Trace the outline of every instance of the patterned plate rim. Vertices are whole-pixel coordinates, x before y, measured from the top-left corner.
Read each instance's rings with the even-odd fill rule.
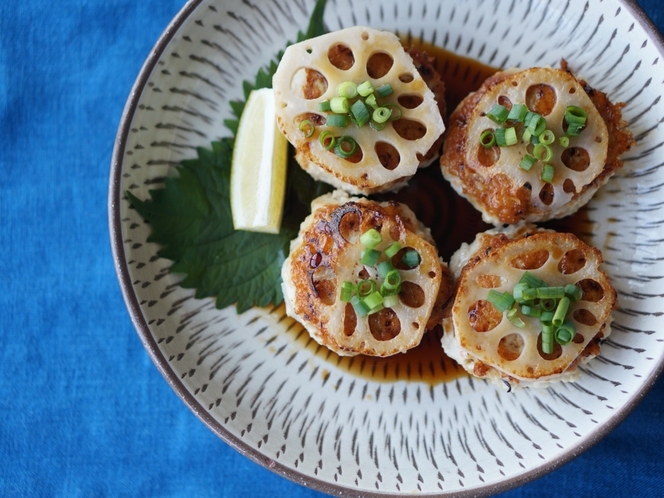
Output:
[[[188,0],[160,36],[143,64],[133,85],[122,113],[113,149],[109,179],[108,204],[109,231],[113,258],[122,294],[133,324],[144,346],[153,362],[170,386],[193,413],[216,435],[235,450],[264,467],[294,482],[331,495],[338,495],[370,497],[384,497],[385,493],[361,492],[329,483],[299,472],[264,456],[261,452],[252,448],[230,432],[214,419],[187,389],[170,367],[158,346],[142,313],[138,298],[134,292],[129,272],[122,236],[122,221],[120,215],[122,169],[131,123],[146,85],[154,69],[165,50],[186,20],[205,0]],[[661,357],[650,375],[637,390],[629,402],[620,407],[606,423],[585,439],[582,445],[576,445],[544,465],[498,483],[487,484],[485,487],[453,492],[454,496],[464,497],[473,496],[487,496],[506,491],[528,483],[561,467],[586,451],[596,444],[622,422],[636,407],[653,386],[664,370],[664,357]],[[655,25],[635,0],[617,0],[628,9],[654,42],[659,53],[664,57],[664,38]],[[449,496],[448,492],[424,494],[417,496]]]

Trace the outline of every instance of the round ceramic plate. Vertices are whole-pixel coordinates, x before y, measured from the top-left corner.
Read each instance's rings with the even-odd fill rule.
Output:
[[[116,265],[129,312],[151,358],[175,391],[208,427],[240,452],[285,477],[329,493],[363,496],[402,493],[429,495],[483,495],[514,487],[562,465],[600,439],[629,413],[663,368],[664,320],[661,305],[664,246],[662,242],[664,155],[662,56],[662,41],[635,3],[614,0],[493,2],[482,1],[385,1],[329,0],[324,21],[330,31],[362,24],[417,38],[495,67],[557,65],[563,57],[574,71],[615,100],[627,103],[623,113],[638,143],[624,156],[625,166],[591,202],[579,227],[587,241],[603,250],[606,268],[620,296],[612,334],[603,344],[601,356],[584,366],[580,381],[540,390],[524,389],[511,393],[462,374],[454,364],[444,359],[434,333],[415,352],[389,360],[341,358],[314,344],[300,326],[284,315],[283,307],[250,310],[238,315],[234,307],[217,310],[212,299],[197,300],[168,270],[171,262],[156,256],[159,247],[146,241],[151,229],[123,197],[126,190],[143,199],[168,176],[175,176],[178,162],[196,156],[196,149],[229,134],[222,122],[232,116],[228,101],[242,98],[242,80],[251,80],[308,22],[313,1],[201,0],[188,3],[159,40],[139,76],[125,110],[115,146],[110,183],[110,225]]]

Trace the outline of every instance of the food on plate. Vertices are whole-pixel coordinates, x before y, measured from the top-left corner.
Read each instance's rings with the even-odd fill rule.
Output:
[[[610,333],[611,312],[617,307],[617,295],[606,273],[601,269],[602,255],[598,249],[589,246],[572,234],[540,229],[530,224],[517,224],[504,229],[495,229],[479,234],[471,245],[465,244],[452,256],[450,267],[456,278],[456,291],[450,315],[443,319],[444,334],[441,342],[445,352],[471,374],[509,387],[524,386],[542,387],[558,381],[574,381],[579,375],[578,366],[599,354],[601,339]]]
[[[457,192],[468,199],[482,214],[485,221],[495,225],[517,223],[522,220],[536,222],[563,217],[573,213],[586,203],[622,164],[619,157],[634,143],[620,112],[624,104],[612,104],[606,95],[573,76],[563,61],[563,69],[539,67],[524,70],[510,69],[489,77],[478,90],[464,99],[450,116],[441,163],[443,174]]]
[[[387,356],[406,351],[420,343],[434,309],[440,309],[451,295],[452,285],[451,275],[445,263],[440,260],[428,230],[416,218],[413,212],[406,206],[392,201],[380,203],[363,198],[354,198],[338,190],[313,200],[311,213],[302,223],[298,237],[291,242],[290,253],[282,268],[283,290],[287,313],[303,324],[310,334],[318,343],[343,356],[358,355]]]
[[[371,194],[399,189],[422,166],[430,164],[437,156],[444,125],[441,113],[444,87],[426,55],[418,51],[406,52],[395,34],[366,27],[358,26],[323,35],[288,47],[273,78],[278,126],[295,148],[297,161],[311,176],[353,194]]]

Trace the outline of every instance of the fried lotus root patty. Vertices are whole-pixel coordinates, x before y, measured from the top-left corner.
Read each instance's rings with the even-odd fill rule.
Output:
[[[443,174],[457,191],[471,202],[482,213],[484,221],[497,225],[504,223],[514,224],[522,220],[534,222],[563,217],[574,212],[590,200],[592,196],[622,164],[618,157],[634,143],[620,114],[623,104],[613,105],[603,93],[591,88],[583,81],[579,81],[567,70],[548,68],[532,68],[524,70],[513,69],[497,73],[485,81],[479,90],[462,101],[450,118],[441,163]],[[480,144],[481,133],[503,126],[496,124],[485,115],[498,103],[509,109],[516,104],[525,104],[530,111],[537,112],[546,119],[546,128],[555,134],[555,141],[549,145],[553,156],[546,162],[554,167],[553,179],[549,182],[541,180],[544,161],[538,160],[528,171],[518,166],[526,154],[533,156],[533,143],[521,139],[525,128],[523,124],[515,125],[519,143],[505,147],[494,146],[487,148]],[[565,120],[567,106],[581,107],[587,114],[586,124],[578,136],[569,136],[569,146],[560,145],[559,138],[565,135],[568,126]]]
[[[360,26],[334,32],[288,47],[273,78],[278,126],[296,150],[296,158],[302,168],[315,178],[354,194],[369,194],[398,189],[416,172],[421,163],[430,163],[432,158],[426,155],[444,131],[443,120],[434,94],[420,74],[411,57],[394,34]],[[397,105],[401,111],[393,110],[393,118],[402,113],[399,119],[390,120],[382,130],[377,131],[369,124],[359,127],[350,122],[345,128],[327,125],[327,113],[319,110],[319,104],[336,97],[339,84],[349,81],[358,85],[368,80],[376,89],[389,82],[395,93],[377,100],[379,105]],[[319,142],[320,134],[327,131],[337,139],[343,136],[350,136],[358,144],[355,153],[346,159],[334,153],[334,149],[328,150]],[[302,120],[310,120],[316,127],[310,138],[299,128]],[[422,57],[417,67],[429,67]],[[430,84],[435,88],[435,81],[429,77]]]
[[[457,278],[457,288],[450,317],[443,320],[444,333],[442,343],[445,352],[473,375],[486,378],[500,384],[506,381],[512,386],[544,386],[552,382],[576,380],[578,376],[577,365],[599,354],[599,341],[610,334],[610,314],[617,305],[617,297],[608,277],[600,268],[602,256],[600,251],[586,244],[572,234],[540,230],[531,225],[522,225],[507,231],[494,230],[478,235],[472,246],[465,245],[453,256],[451,266]],[[582,291],[581,299],[572,303],[566,316],[576,327],[576,334],[569,344],[562,346],[554,340],[552,353],[547,354],[542,351],[541,340],[542,325],[540,319],[524,315],[520,309],[517,315],[526,325],[521,329],[507,318],[507,311],[499,312],[487,299],[490,290],[511,293],[526,271],[540,278],[550,286],[577,285]]]
[[[312,213],[302,224],[298,238],[291,242],[290,254],[282,267],[283,291],[288,315],[301,322],[316,341],[342,356],[360,355],[387,356],[406,351],[418,345],[425,331],[428,320],[435,306],[442,306],[451,295],[451,275],[446,265],[439,261],[437,251],[427,229],[420,224],[407,206],[393,202],[378,203],[370,200],[349,197],[340,190],[320,197],[312,202]],[[390,260],[401,276],[401,290],[398,296],[399,303],[363,317],[356,313],[351,303],[340,301],[340,291],[343,281],[357,285],[361,280],[373,279],[378,290],[382,281],[377,269],[377,264],[389,258],[382,252],[396,240],[402,248]],[[359,263],[364,249],[359,237],[372,228],[381,233],[382,241],[374,248],[382,253],[376,264],[370,267]],[[403,253],[412,248],[420,255],[420,264],[411,268],[402,262]]]

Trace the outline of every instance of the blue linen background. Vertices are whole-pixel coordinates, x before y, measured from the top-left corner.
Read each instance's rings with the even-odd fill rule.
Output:
[[[135,77],[159,35],[184,4],[184,0],[6,0],[0,4],[0,270],[8,279],[0,295],[0,497],[146,496],[191,497],[272,496],[311,497],[324,495],[277,476],[231,449],[202,424],[177,397],[153,365],[134,330],[120,293],[111,255],[107,222],[107,188],[111,153],[121,113]],[[664,379],[660,379],[634,412],[606,438],[561,469],[502,496],[512,497],[609,496],[664,496]],[[641,0],[641,4],[660,29],[664,31],[664,4],[658,0]]]

